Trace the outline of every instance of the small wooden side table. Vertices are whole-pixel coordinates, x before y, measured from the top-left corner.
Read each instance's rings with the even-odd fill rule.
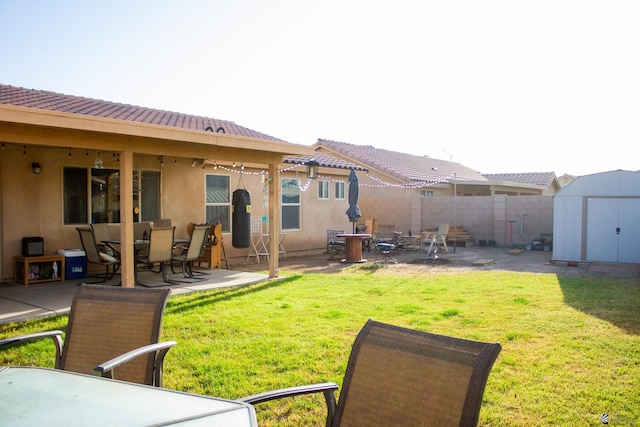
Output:
[[[345,258],[342,262],[355,263],[360,263],[368,261],[362,258],[362,240],[365,239],[371,238],[371,234],[338,234],[336,237],[345,238],[346,242],[345,254]]]
[[[47,255],[28,257],[18,256],[14,257],[14,280],[26,284],[54,281],[65,281],[65,258],[63,255],[53,254]]]

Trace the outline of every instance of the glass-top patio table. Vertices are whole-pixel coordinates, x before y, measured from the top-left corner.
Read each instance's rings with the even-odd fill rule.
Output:
[[[168,425],[189,426],[220,426],[239,427],[258,426],[253,406],[242,402],[186,393],[59,370],[30,367],[0,367],[0,401],[2,405],[0,412],[0,424],[14,427],[27,426],[160,426]]]

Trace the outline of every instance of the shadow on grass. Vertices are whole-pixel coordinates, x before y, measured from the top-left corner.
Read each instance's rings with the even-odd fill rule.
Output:
[[[586,314],[603,320],[634,335],[640,335],[640,284],[636,278],[618,278],[558,276],[565,302],[570,306]]]
[[[213,304],[217,302],[227,301],[239,297],[257,293],[277,287],[287,283],[293,282],[299,279],[301,275],[297,275],[289,277],[276,279],[258,284],[249,285],[242,287],[230,288],[214,291],[198,292],[183,296],[178,298],[170,299],[164,313],[179,314],[188,311],[196,307],[200,307]]]

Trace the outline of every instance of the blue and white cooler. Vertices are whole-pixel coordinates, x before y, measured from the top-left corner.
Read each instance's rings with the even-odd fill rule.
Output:
[[[58,254],[65,256],[65,280],[87,278],[87,261],[85,252],[81,249],[63,249],[58,251]]]

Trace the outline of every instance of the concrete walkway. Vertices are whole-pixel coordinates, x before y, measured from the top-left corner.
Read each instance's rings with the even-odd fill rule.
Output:
[[[0,286],[0,324],[12,322],[22,322],[26,320],[68,313],[74,295],[80,283],[96,281],[95,277],[84,279],[69,280],[62,282],[49,282],[26,285],[15,283]],[[221,288],[240,287],[269,280],[266,274],[228,270],[216,269],[211,271],[205,270],[210,275],[204,276],[206,280],[193,283],[168,284],[158,280],[159,274],[151,272],[140,272],[139,280],[154,287],[159,286],[169,286],[172,290],[172,295],[176,295]],[[120,277],[116,275],[116,279],[105,284],[117,285]],[[186,280],[179,274],[170,276],[179,280]]]

